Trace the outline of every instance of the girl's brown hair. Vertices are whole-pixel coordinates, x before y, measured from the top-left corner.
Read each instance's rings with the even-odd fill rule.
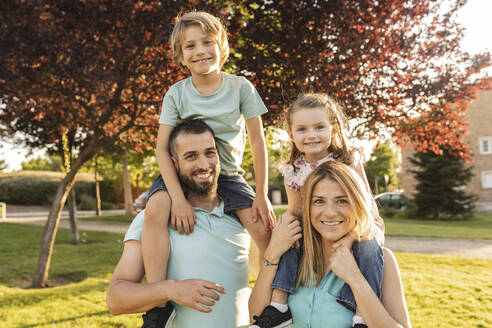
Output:
[[[325,275],[324,268],[324,261],[322,243],[322,238],[318,231],[314,229],[311,223],[311,200],[314,188],[318,182],[324,179],[329,179],[337,183],[346,194],[353,213],[352,217],[348,218],[348,224],[350,233],[359,241],[371,239],[374,235],[374,217],[371,213],[372,198],[362,179],[357,172],[348,166],[339,162],[330,161],[322,164],[311,173],[306,180],[303,189],[302,199],[303,203],[303,215],[302,219],[303,235],[303,252],[299,265],[299,271],[296,285],[312,286],[313,284],[318,285]]]
[[[308,93],[300,96],[295,100],[287,110],[285,114],[285,119],[287,123],[287,127],[291,132],[293,114],[298,111],[304,109],[310,109],[321,108],[325,110],[332,126],[334,132],[332,138],[328,151],[333,154],[336,160],[349,165],[352,161],[351,154],[347,142],[345,134],[347,127],[347,120],[342,108],[334,99],[325,94],[319,93]],[[296,160],[302,154],[292,141],[292,149],[290,157],[287,163],[291,165],[296,169],[294,164]]]
[[[170,38],[170,42],[173,52],[173,59],[180,67],[183,70],[190,73],[188,69],[181,63],[182,57],[182,37],[187,27],[195,25],[201,27],[204,33],[208,35],[212,35],[216,42],[219,48],[220,57],[219,64],[221,69],[229,55],[229,48],[227,34],[227,30],[217,17],[205,12],[199,12],[195,11],[186,13],[179,17],[178,16],[178,21],[174,27]]]

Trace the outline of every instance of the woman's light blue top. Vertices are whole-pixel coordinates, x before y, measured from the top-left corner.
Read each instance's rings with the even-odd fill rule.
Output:
[[[337,328],[348,328],[352,327],[352,320],[354,313],[336,302],[336,295],[345,282],[339,278],[330,270],[325,276],[318,286],[309,287],[301,286],[296,290],[294,294],[289,295],[288,302],[289,307],[292,313],[294,328],[320,328],[324,327]]]

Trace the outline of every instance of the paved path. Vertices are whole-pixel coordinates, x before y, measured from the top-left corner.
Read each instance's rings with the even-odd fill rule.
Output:
[[[443,238],[428,238],[406,237],[394,237],[386,236],[385,246],[394,251],[399,252],[417,253],[438,254],[455,255],[460,256],[492,259],[492,240],[453,239]],[[78,228],[82,230],[103,231],[119,233],[125,233],[129,224],[98,221],[92,221],[78,220]],[[0,220],[0,222],[10,222],[23,223],[37,225],[44,225],[47,217],[26,217],[24,218],[16,218],[4,220]],[[63,217],[60,223],[61,228],[69,228],[69,221]]]

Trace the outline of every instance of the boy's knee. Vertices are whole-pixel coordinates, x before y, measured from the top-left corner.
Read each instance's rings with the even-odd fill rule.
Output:
[[[164,220],[168,221],[170,211],[171,207],[171,201],[169,196],[167,192],[163,191],[156,191],[148,201],[145,208],[145,219],[144,223],[163,222]]]

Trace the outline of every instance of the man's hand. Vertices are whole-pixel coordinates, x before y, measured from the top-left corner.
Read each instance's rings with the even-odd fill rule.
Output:
[[[183,306],[189,307],[201,312],[208,313],[212,311],[212,309],[205,306],[212,306],[221,299],[218,293],[225,294],[226,292],[223,287],[215,283],[209,281],[197,279],[187,279],[185,280],[177,280],[174,289],[170,294],[173,295],[169,298],[176,303]]]
[[[256,193],[255,199],[252,204],[252,208],[253,222],[257,222],[260,217],[265,227],[266,231],[272,230],[275,224],[275,215],[271,204],[266,194],[262,193]]]
[[[171,227],[176,230],[181,234],[183,233],[183,229],[187,235],[193,231],[194,224],[196,224],[196,217],[194,209],[186,198],[176,200],[172,199],[171,210]]]

